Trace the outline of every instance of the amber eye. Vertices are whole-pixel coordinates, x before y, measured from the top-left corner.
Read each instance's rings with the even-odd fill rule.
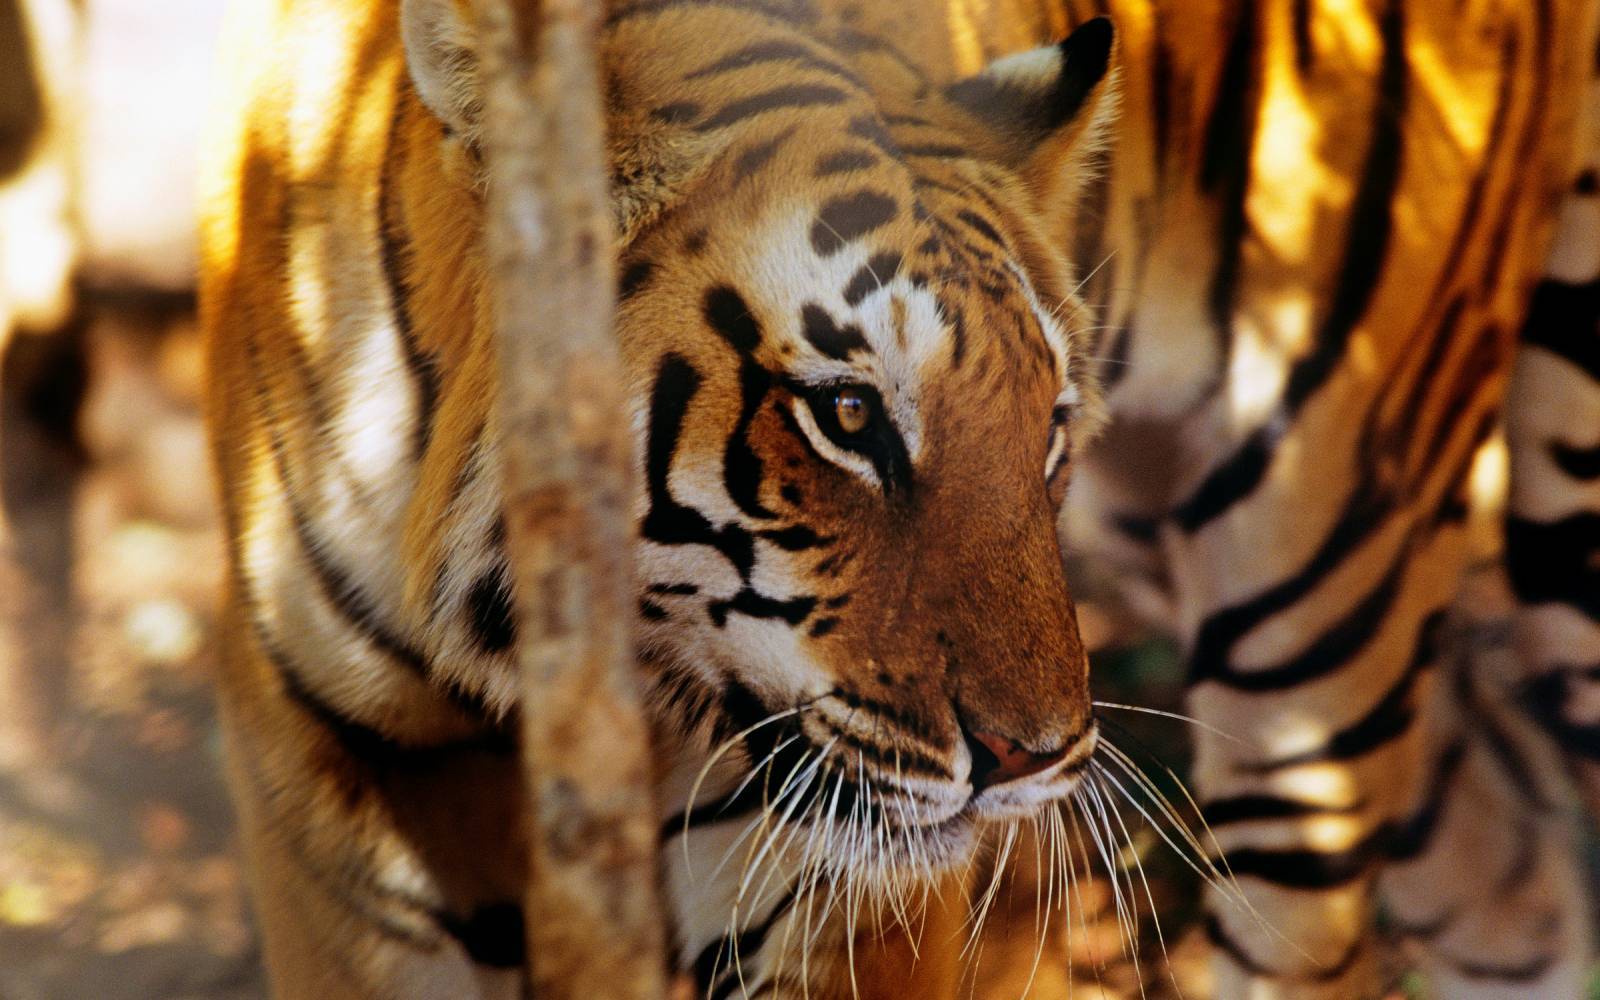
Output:
[[[844,433],[852,435],[862,433],[869,426],[872,417],[871,402],[861,390],[852,387],[839,390],[834,397],[834,408],[839,427]]]

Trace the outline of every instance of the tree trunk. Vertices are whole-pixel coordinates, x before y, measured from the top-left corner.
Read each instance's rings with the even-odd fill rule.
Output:
[[[596,60],[597,0],[475,0],[486,100],[482,134],[489,177],[488,234],[500,364],[498,413],[504,459],[507,527],[518,602],[526,770],[530,781],[531,876],[526,908],[533,990],[539,998],[660,998],[665,990],[664,935],[656,872],[656,831],[646,726],[629,632],[632,618],[632,507],[637,491],[621,364],[612,326],[615,281],[602,108]]]

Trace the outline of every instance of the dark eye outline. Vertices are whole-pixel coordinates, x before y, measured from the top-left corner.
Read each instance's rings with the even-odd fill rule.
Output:
[[[836,448],[862,456],[872,464],[887,492],[909,491],[911,466],[908,452],[898,430],[888,416],[880,393],[871,385],[853,382],[835,382],[816,385],[792,384],[790,390],[806,403],[819,430]],[[852,391],[860,395],[868,407],[868,421],[861,431],[853,433],[846,432],[838,421],[837,402],[840,393]]]

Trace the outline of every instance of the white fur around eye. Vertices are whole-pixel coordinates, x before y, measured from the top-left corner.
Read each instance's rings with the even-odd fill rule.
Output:
[[[880,489],[883,485],[872,463],[860,455],[837,447],[818,426],[809,404],[805,400],[797,398],[792,402],[793,413],[802,430],[818,453],[835,464],[850,471]]]

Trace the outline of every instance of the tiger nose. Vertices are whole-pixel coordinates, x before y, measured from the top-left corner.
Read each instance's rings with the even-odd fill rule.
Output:
[[[1027,750],[1009,738],[981,732],[963,731],[972,759],[971,782],[976,791],[1041,772],[1061,761],[1070,749],[1070,745],[1056,751],[1037,753]]]

